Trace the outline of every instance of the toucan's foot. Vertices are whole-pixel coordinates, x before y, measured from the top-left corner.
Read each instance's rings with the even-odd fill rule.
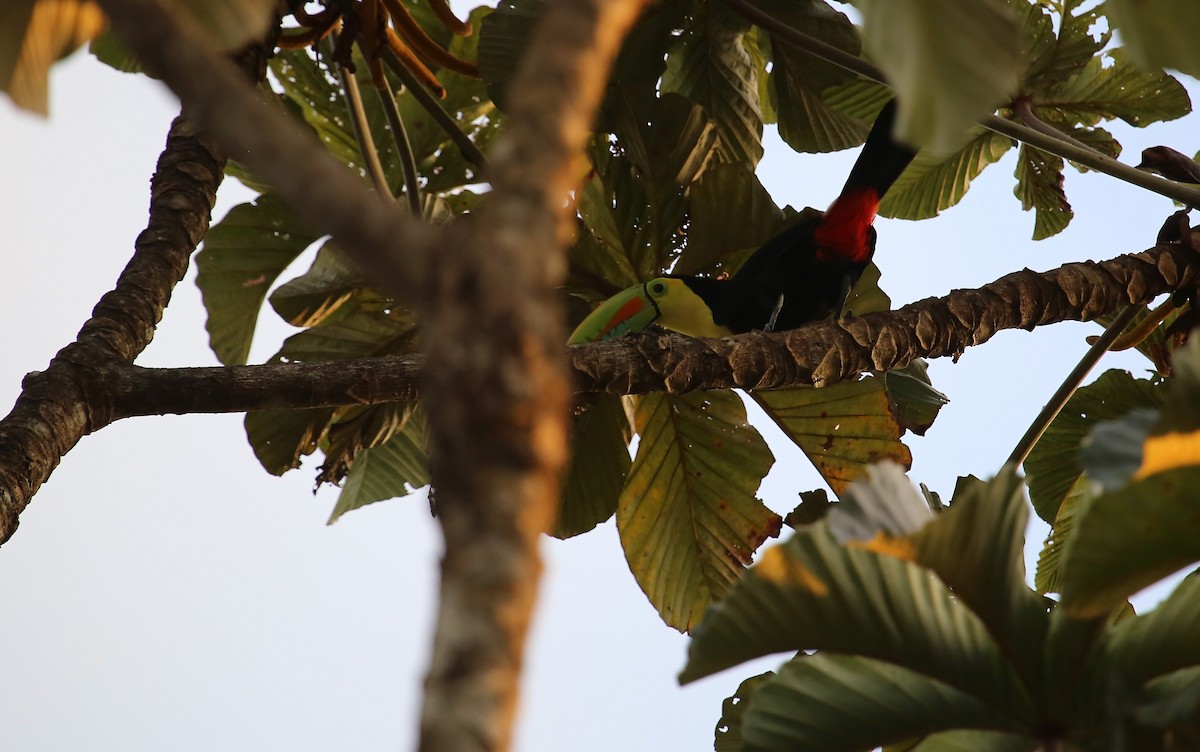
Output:
[[[778,317],[782,309],[784,302],[784,296],[782,293],[778,299],[766,324],[763,331],[768,332],[774,332]]]

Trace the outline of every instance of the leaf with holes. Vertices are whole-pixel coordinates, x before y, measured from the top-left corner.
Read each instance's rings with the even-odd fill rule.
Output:
[[[836,494],[840,495],[850,483],[862,476],[867,466],[884,459],[891,459],[906,467],[911,466],[911,451],[899,440],[903,432],[892,410],[883,378],[865,377],[858,381],[847,381],[818,389],[803,387],[751,392],[751,396],[808,457]]]

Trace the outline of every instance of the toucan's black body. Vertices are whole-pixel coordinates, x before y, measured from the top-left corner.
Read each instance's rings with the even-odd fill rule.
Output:
[[[913,158],[915,151],[893,139],[894,104],[888,103],[881,111],[840,195],[826,212],[806,211],[798,221],[766,242],[728,279],[666,275],[635,285],[609,298],[580,323],[568,341],[575,344],[619,336],[655,324],[695,337],[719,337],[756,330],[785,330],[839,313],[849,292],[873,257],[876,235],[872,225],[880,199]]]
[[[729,280],[678,276],[709,306],[714,322],[727,327],[734,333],[766,329],[774,314],[773,330],[786,330],[836,314],[873,256],[876,234],[871,224],[880,198],[909,164],[916,151],[892,139],[895,103],[891,100],[881,111],[837,201],[824,215],[812,212],[764,243]]]

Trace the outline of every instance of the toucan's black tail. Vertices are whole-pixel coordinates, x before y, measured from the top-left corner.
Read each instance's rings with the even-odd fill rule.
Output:
[[[895,140],[893,133],[895,120],[896,102],[894,98],[887,102],[881,110],[848,177],[842,192],[846,194],[856,189],[873,188],[877,197],[882,197],[904,170],[916,154],[916,150]]]

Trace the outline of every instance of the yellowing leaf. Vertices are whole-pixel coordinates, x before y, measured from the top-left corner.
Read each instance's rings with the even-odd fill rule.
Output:
[[[0,10],[0,78],[0,83],[17,106],[44,115],[48,113],[48,76],[50,67],[101,32],[107,23],[97,4],[88,0],[6,0],[7,9]]]
[[[1134,476],[1134,481],[1168,470],[1200,464],[1200,431],[1192,432],[1170,432],[1165,434],[1148,436],[1144,445],[1142,463]]]

